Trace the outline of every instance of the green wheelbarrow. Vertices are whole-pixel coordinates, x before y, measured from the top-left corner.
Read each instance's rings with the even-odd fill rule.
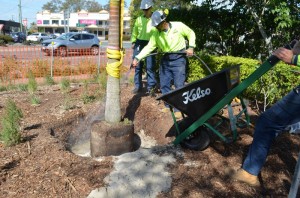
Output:
[[[234,66],[210,75],[202,79],[186,85],[183,87],[172,91],[157,98],[157,100],[161,100],[168,104],[169,104],[176,131],[176,138],[173,143],[176,145],[180,144],[191,149],[198,150],[203,150],[208,146],[210,141],[208,131],[209,130],[216,134],[220,139],[226,143],[234,142],[237,138],[237,127],[242,126],[249,125],[250,121],[244,101],[241,97],[242,92],[279,62],[279,60],[276,56],[272,55],[259,67],[254,72],[241,82],[240,81],[240,66]],[[232,134],[224,135],[218,128],[225,120],[229,121]],[[239,98],[241,102],[241,110],[237,115],[233,115],[232,105],[231,105],[234,98]],[[177,121],[172,110],[174,108],[180,110],[185,115],[182,121]],[[229,116],[226,119],[217,113],[227,107]],[[220,117],[221,121],[213,125],[209,123],[209,120],[215,116]],[[286,49],[291,49],[295,42],[293,41],[292,43],[285,46]],[[241,124],[240,120],[244,121],[244,124]],[[241,117],[244,113],[245,119]]]

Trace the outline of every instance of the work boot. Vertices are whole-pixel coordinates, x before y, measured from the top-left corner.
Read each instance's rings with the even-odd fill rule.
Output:
[[[236,180],[240,182],[243,182],[249,185],[254,187],[258,187],[260,184],[257,176],[253,175],[249,173],[243,169],[241,169],[243,168],[239,169],[233,174],[232,179]]]
[[[135,88],[132,90],[133,95],[134,94],[136,94],[141,92],[142,90],[143,89]]]
[[[161,111],[161,112],[165,113],[170,112],[170,108],[166,107],[165,107],[159,111]]]
[[[173,113],[175,114],[174,115],[177,120],[179,120],[183,118],[182,115],[182,113],[178,111],[177,111]]]

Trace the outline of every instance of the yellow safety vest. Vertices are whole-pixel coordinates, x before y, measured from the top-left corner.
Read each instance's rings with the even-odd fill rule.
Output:
[[[192,48],[196,47],[195,42],[196,37],[194,31],[191,29],[186,25],[181,22],[169,22],[169,29],[166,31],[162,31],[160,32],[156,29],[151,36],[149,42],[143,49],[135,58],[139,60],[143,59],[144,58],[151,53],[154,49],[158,48],[161,52],[177,52],[181,50],[186,48],[186,43],[185,38],[187,38],[189,42],[189,47],[193,47]]]
[[[131,42],[134,43],[135,43],[137,39],[142,40],[150,41],[149,40],[152,33],[155,29],[151,24],[151,18],[147,18],[143,15],[144,16],[139,16],[136,20],[132,31]]]

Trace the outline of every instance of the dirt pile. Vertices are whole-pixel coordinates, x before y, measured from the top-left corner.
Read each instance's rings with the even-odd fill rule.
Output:
[[[104,178],[114,171],[114,157],[110,156],[97,160],[76,155],[70,151],[70,135],[79,128],[78,124],[84,120],[90,112],[101,111],[100,102],[86,104],[82,103],[83,86],[74,86],[71,92],[72,109],[66,111],[62,109],[64,98],[57,86],[39,88],[38,95],[43,103],[37,106],[31,106],[27,92],[17,91],[0,92],[0,117],[2,117],[6,98],[12,98],[22,110],[24,117],[22,121],[22,131],[23,143],[12,147],[5,147],[0,142],[0,197],[58,197],[87,197],[95,188],[108,187]],[[287,197],[299,150],[300,139],[298,135],[285,134],[279,137],[274,144],[260,178],[262,185],[258,190],[230,180],[226,171],[228,167],[238,169],[252,139],[253,127],[238,130],[239,137],[237,141],[227,145],[214,135],[208,148],[203,151],[193,151],[177,147],[183,154],[179,156],[175,155],[176,160],[171,162],[167,167],[172,179],[169,190],[158,194],[157,197],[264,197]],[[132,86],[122,87],[121,102],[123,116],[133,121],[136,133],[143,134],[144,147],[154,148],[152,143],[147,145],[147,141],[155,142],[155,146],[162,147],[172,142],[174,137],[166,137],[173,125],[171,114],[159,112],[163,105],[153,98],[142,94],[138,95],[131,95]],[[97,85],[90,84],[88,90],[92,93],[96,93]],[[222,132],[229,131],[228,127],[223,127]],[[255,120],[255,113],[251,118],[253,125]]]

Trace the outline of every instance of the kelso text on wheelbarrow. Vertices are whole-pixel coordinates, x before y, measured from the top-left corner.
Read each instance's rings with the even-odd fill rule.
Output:
[[[182,102],[185,104],[189,104],[187,103],[192,102],[204,97],[211,94],[211,90],[210,88],[206,88],[205,90],[200,88],[200,87],[196,88],[195,90],[195,88],[191,90],[189,90],[183,93],[182,96],[183,96],[185,100]]]

